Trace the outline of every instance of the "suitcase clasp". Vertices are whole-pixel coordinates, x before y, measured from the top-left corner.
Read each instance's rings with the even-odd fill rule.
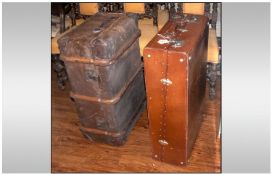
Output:
[[[161,83],[168,86],[172,84],[172,81],[169,79],[161,79],[161,81],[160,79]]]

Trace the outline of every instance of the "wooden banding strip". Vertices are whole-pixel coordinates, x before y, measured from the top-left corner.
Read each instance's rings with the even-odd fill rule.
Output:
[[[110,99],[104,99],[97,97],[93,97],[79,94],[72,92],[70,92],[70,96],[73,98],[83,100],[94,102],[102,103],[107,104],[114,104],[118,102],[124,94],[127,88],[131,85],[135,78],[140,72],[142,70],[142,66],[140,66],[137,70],[136,72],[125,85],[121,89],[117,94],[117,95]]]
[[[80,129],[84,132],[89,132],[95,134],[101,135],[105,135],[113,137],[119,137],[123,135],[125,131],[126,130],[124,130],[120,132],[111,132],[99,129],[93,128],[87,128],[83,126],[80,126]]]

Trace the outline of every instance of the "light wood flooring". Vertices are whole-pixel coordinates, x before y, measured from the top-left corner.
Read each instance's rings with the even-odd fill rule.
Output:
[[[151,156],[150,138],[148,130],[148,125],[146,112],[144,112],[129,136],[127,141],[124,146],[119,147],[115,147],[89,141],[81,134],[78,126],[79,120],[73,103],[69,97],[69,92],[70,88],[68,83],[63,91],[57,88],[57,82],[56,73],[52,71],[52,172],[221,172],[221,141],[216,136],[216,127],[215,129],[216,118],[220,113],[220,86],[218,86],[216,99],[211,101],[206,98],[205,103],[205,110],[206,114],[203,121],[200,131],[191,156],[189,165],[185,166],[176,166],[162,163],[152,159]]]

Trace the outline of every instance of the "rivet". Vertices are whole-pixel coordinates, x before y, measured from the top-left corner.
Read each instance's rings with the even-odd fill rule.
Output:
[[[179,163],[182,165],[185,163],[181,162]]]
[[[146,56],[149,58],[152,56],[149,54]]]
[[[191,60],[191,56],[190,55],[189,60]]]
[[[164,146],[169,144],[168,143],[166,140],[165,140],[158,140],[159,143]]]
[[[157,155],[153,156],[156,158],[159,156]]]
[[[182,58],[178,61],[183,62],[185,60]]]

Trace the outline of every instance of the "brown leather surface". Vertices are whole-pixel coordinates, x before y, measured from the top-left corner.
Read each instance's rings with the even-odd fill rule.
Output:
[[[207,39],[208,35],[207,31],[208,27],[207,23],[208,19],[203,16],[197,16],[197,21],[192,23],[188,23],[182,28],[188,30],[187,32],[181,32],[177,30],[177,25],[181,25],[181,19],[177,19],[173,21],[168,21],[159,33],[151,41],[144,50],[144,57],[145,79],[147,95],[148,112],[148,116],[150,124],[150,133],[152,140],[153,159],[177,165],[185,165],[190,155],[191,150],[199,129],[201,121],[200,109],[205,91],[205,63],[207,52]],[[183,42],[182,47],[175,47],[171,44],[159,44],[158,42],[163,39],[182,40]],[[171,80],[172,84],[164,85],[160,80],[165,79]],[[192,18],[192,15],[187,15],[186,19]],[[160,144],[160,142],[166,142],[166,144]],[[168,36],[169,38],[164,38]]]

